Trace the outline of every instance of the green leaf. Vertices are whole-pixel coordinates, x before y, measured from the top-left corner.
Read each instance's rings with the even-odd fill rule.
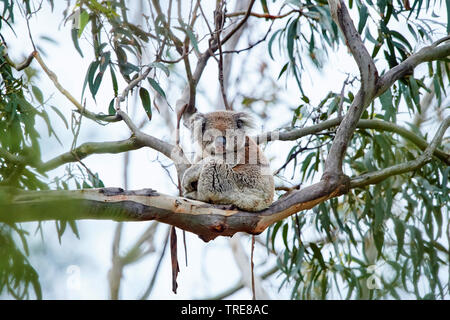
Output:
[[[113,98],[110,103],[108,109],[108,114],[110,115],[114,115],[116,114],[115,105],[115,99],[117,98]]]
[[[289,245],[288,247],[287,239],[289,227],[288,223],[285,223],[283,227],[282,234],[282,236],[283,242],[286,248],[286,250],[289,250]]]
[[[399,219],[395,218],[393,219],[394,223],[394,229],[397,240],[397,247],[396,260],[398,260],[402,250],[403,249],[405,232],[405,227],[404,222]]]
[[[298,19],[295,19],[289,26],[287,32],[287,45],[288,55],[291,61],[295,60],[294,59],[293,52],[294,45],[294,41],[296,37],[297,33],[297,27]]]
[[[82,96],[81,100],[83,100],[85,88],[89,83],[90,91],[94,84],[94,76],[97,69],[99,65],[99,62],[97,61],[93,61],[89,66],[88,70],[87,71],[85,80],[82,91]]]
[[[197,54],[201,54],[200,53],[198,46],[198,43],[196,38],[190,26],[183,22],[181,22],[181,28],[179,27],[175,27],[173,28],[178,29],[186,33],[186,34],[190,40],[193,46],[193,47]]]
[[[393,105],[393,98],[392,94],[391,89],[387,89],[379,98],[382,106],[382,108],[385,112],[384,116],[384,120],[388,121],[392,120],[395,123],[396,113],[395,109]]]
[[[79,45],[78,40],[78,29],[74,28],[71,31],[71,35],[73,43],[76,49],[81,56],[82,57],[84,57]]]
[[[153,89],[159,93],[159,94],[165,98],[166,98],[165,92],[164,91],[157,82],[153,79],[152,78],[148,78],[148,80]]]
[[[389,33],[394,37],[398,39],[408,47],[409,51],[412,51],[413,49],[409,42],[408,41],[402,34],[398,32],[393,30],[389,30]]]
[[[411,91],[411,95],[414,103],[416,106],[420,114],[420,104],[419,89],[416,80],[412,77],[410,77],[409,80],[410,87]]]
[[[40,104],[43,104],[44,103],[42,91],[37,87],[33,85],[32,88],[33,95],[34,95]]]
[[[275,248],[275,244],[274,244],[276,236],[277,233],[279,229],[282,225],[283,224],[282,221],[278,221],[274,226],[272,230],[271,236],[272,248]]]
[[[266,14],[270,13],[269,12],[267,4],[267,0],[261,0],[261,5],[263,9],[263,12]]]
[[[91,87],[91,82],[90,85],[90,90],[92,95],[95,101],[95,97],[97,93],[101,83],[103,76],[104,75],[100,72],[99,72],[96,77]]]
[[[59,109],[53,106],[50,106],[53,110],[63,121],[66,127],[67,130],[68,128],[68,123],[65,117]]]
[[[359,14],[360,18],[358,26],[358,32],[361,34],[367,21],[368,15],[368,9],[366,5],[362,4],[361,8],[360,9]]]
[[[272,60],[274,60],[272,52],[272,45],[274,40],[278,34],[279,33],[283,30],[281,29],[280,29],[273,33],[273,34],[269,40],[268,45],[268,49],[269,55]]]
[[[286,63],[282,68],[278,76],[277,80],[279,80],[283,73],[286,71],[289,64],[290,63]]]
[[[110,66],[110,72],[113,86],[114,96],[117,97],[118,95],[118,84],[116,76],[114,71],[111,65]]]
[[[73,220],[69,220],[68,223],[72,231],[78,239],[80,239],[79,232],[75,221]]]
[[[99,72],[101,72],[103,74],[110,63],[111,53],[112,52],[109,51],[102,53],[100,63],[101,61]]]
[[[147,115],[150,121],[152,119],[151,102],[149,93],[145,88],[141,87],[139,90],[139,93],[142,104]]]
[[[446,0],[447,16],[447,34],[450,34],[450,0]]]
[[[199,54],[200,54],[199,48],[198,47],[198,43],[196,38],[190,26],[187,26],[186,28],[186,32],[193,46],[195,51]]]
[[[89,15],[86,10],[82,10],[79,19],[79,25],[78,34],[78,38],[80,38],[86,26],[89,21]]]
[[[310,152],[302,163],[301,172],[303,172],[302,181],[304,180],[306,174],[306,170],[308,167],[312,159],[316,154],[316,152]]]
[[[326,270],[327,268],[324,261],[323,257],[321,253],[321,251],[316,244],[312,243],[310,243],[310,248],[312,249],[314,253],[313,258],[317,259],[318,260],[320,265],[323,270]]]
[[[164,63],[158,62],[154,62],[149,65],[149,66],[158,68],[162,70],[166,75],[168,78],[170,74],[168,67],[163,64]]]

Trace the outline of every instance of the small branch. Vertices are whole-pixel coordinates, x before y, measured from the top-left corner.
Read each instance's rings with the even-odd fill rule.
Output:
[[[307,127],[294,129],[290,128],[286,129],[281,129],[264,133],[252,138],[258,143],[262,143],[279,140],[282,141],[294,141],[308,135],[315,134],[339,125],[340,123],[338,118],[326,120],[316,125]],[[374,129],[374,130],[391,132],[395,133],[415,144],[421,151],[425,150],[429,144],[425,139],[406,129],[393,123],[380,120],[370,119],[360,119],[357,124],[357,128],[362,129]],[[442,161],[448,165],[450,165],[450,154],[447,153],[439,149],[435,149],[433,154]]]
[[[120,120],[120,118],[116,116],[102,115],[96,114],[91,112],[87,110],[66,90],[62,86],[59,82],[55,73],[50,70],[46,65],[37,51],[32,53],[36,60],[40,65],[43,70],[54,84],[57,89],[76,107],[78,112],[83,115],[93,120],[99,120],[107,122],[116,122]]]
[[[120,118],[124,121],[132,132],[134,137],[140,145],[149,147],[164,154],[168,158],[173,160],[177,170],[178,177],[183,177],[184,171],[191,165],[189,161],[185,156],[183,151],[180,146],[171,144],[161,140],[157,138],[144,133],[136,126],[125,112],[120,109],[117,113]]]
[[[418,169],[427,163],[432,160],[432,155],[435,151],[437,147],[440,143],[446,131],[450,125],[450,115],[444,121],[439,128],[432,141],[425,150],[417,159],[400,164],[389,167],[378,171],[364,174],[351,180],[350,185],[351,188],[362,187],[371,184],[375,184],[379,182],[384,180],[389,177],[407,172],[413,171]]]
[[[450,36],[448,36],[438,40],[432,44],[421,49],[396,66],[391,69],[379,78],[377,86],[378,86],[375,96],[379,96],[394,84],[394,82],[408,75],[411,75],[415,67],[422,63],[437,60],[448,58],[450,55]]]
[[[163,258],[164,258],[169,238],[171,228],[168,228],[165,238],[162,251],[161,252],[160,256],[153,272],[153,274],[150,282],[147,288],[144,293],[140,298],[140,300],[145,300],[148,298],[152,291],[154,287],[159,270],[162,263]]]
[[[252,9],[255,2],[255,0],[250,0],[249,6],[244,17],[243,18],[234,29],[233,29],[228,33],[226,35],[221,41],[221,43],[222,45],[226,43],[241,27],[245,24],[250,16],[251,12]],[[217,43],[216,46],[211,50],[216,51],[217,49]]]
[[[115,105],[115,109],[118,110],[120,109],[120,102],[124,101],[128,94],[128,92],[138,85],[141,81],[146,79],[148,75],[153,68],[152,67],[148,67],[145,71],[136,78],[130,82],[129,83],[124,89],[121,94],[116,99]]]
[[[121,235],[122,233],[123,223],[118,223],[116,227],[114,237],[112,249],[112,266],[108,273],[108,279],[110,290],[110,300],[119,300],[119,293],[121,281],[123,270],[123,264],[120,258],[119,252]]]
[[[26,68],[30,65],[34,58],[35,52],[33,51],[24,61],[18,64],[16,64],[11,60],[7,54],[4,55],[5,60],[7,61],[10,66],[14,68],[18,71],[20,71]]]
[[[302,12],[303,11],[294,9],[284,14],[278,15],[274,15],[263,13],[264,14],[251,12],[249,15],[253,17],[262,18],[272,20],[281,19],[286,17],[293,13],[297,13],[302,14]],[[241,12],[236,12],[230,13],[225,15],[227,18],[240,16],[242,15],[246,15],[248,11],[239,11]]]
[[[60,155],[46,162],[39,164],[37,167],[38,170],[44,172],[54,169],[66,163],[75,162],[79,161],[85,158],[90,155],[95,154],[116,153],[120,153],[132,150],[138,149],[144,146],[135,137],[131,137],[128,139],[119,141],[103,142],[91,142],[85,143],[74,149],[73,150]]]

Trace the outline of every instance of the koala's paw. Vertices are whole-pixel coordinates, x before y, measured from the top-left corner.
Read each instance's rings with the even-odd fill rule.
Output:
[[[197,200],[197,191],[192,191],[190,192],[185,192],[184,191],[183,196],[190,199]]]
[[[198,183],[198,179],[192,178],[194,179],[188,179],[184,178],[182,182],[183,193],[188,193],[197,191]]]

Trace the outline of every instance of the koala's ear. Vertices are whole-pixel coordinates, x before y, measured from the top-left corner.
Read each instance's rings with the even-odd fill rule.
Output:
[[[253,117],[249,113],[243,112],[236,112],[234,115],[235,120],[238,128],[249,129],[251,129],[255,127],[255,122]]]
[[[206,119],[204,114],[198,112],[194,114],[188,119],[188,120],[186,124],[189,129],[193,131],[194,130],[198,128],[202,128],[203,124],[204,122],[205,124]]]

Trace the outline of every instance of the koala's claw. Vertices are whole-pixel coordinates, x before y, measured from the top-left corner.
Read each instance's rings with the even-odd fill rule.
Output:
[[[193,191],[189,192],[185,192],[184,195],[183,193],[184,197],[195,200],[197,199],[197,191]]]

